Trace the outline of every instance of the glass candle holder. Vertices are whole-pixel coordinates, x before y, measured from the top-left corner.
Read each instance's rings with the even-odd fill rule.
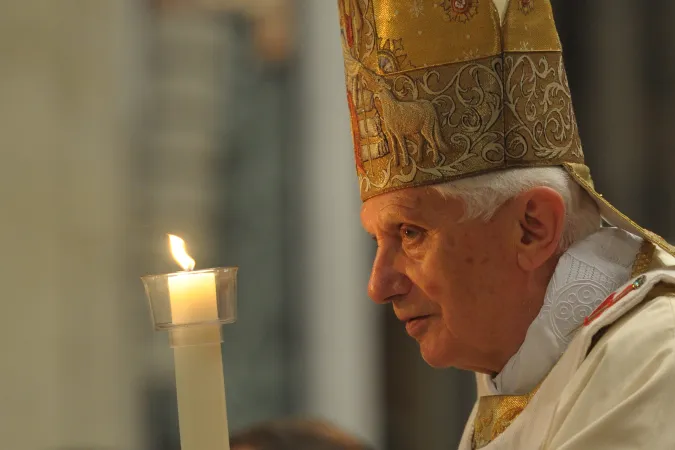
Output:
[[[237,267],[224,267],[194,271],[188,271],[157,275],[149,275],[141,277],[149,303],[152,320],[155,330],[177,331],[177,329],[191,327],[212,327],[235,322],[237,317]]]

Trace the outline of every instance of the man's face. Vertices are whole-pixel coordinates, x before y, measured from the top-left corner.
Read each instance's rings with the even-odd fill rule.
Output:
[[[483,372],[496,372],[502,368],[495,366],[495,361],[503,361],[519,346],[523,336],[522,324],[517,318],[522,316],[523,302],[519,295],[528,283],[527,274],[518,267],[516,244],[522,237],[516,214],[507,202],[490,221],[476,220],[460,222],[464,208],[460,200],[445,198],[431,188],[419,187],[405,189],[377,196],[366,201],[362,208],[361,217],[364,228],[377,241],[378,247],[368,287],[370,297],[377,303],[391,302],[396,315],[405,325],[406,330],[419,344],[422,355],[428,364],[437,367],[451,366]]]

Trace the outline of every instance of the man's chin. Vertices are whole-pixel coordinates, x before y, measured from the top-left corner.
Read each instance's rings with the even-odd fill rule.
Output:
[[[422,357],[427,364],[433,368],[441,369],[451,367],[453,366],[452,359],[445,352],[439,351],[440,349],[436,348],[432,345],[425,345],[425,342],[420,342],[420,352]]]
[[[479,366],[473,365],[464,360],[459,360],[454,356],[457,355],[432,346],[426,346],[422,343],[420,343],[420,353],[425,362],[431,367],[437,369],[444,369],[452,367],[461,370],[494,375],[494,372]]]

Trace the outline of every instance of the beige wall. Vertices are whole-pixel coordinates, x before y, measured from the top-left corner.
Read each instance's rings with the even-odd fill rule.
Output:
[[[134,31],[137,17],[130,0],[97,0],[21,1],[4,1],[0,7],[0,242],[1,256],[0,295],[2,324],[0,331],[0,436],[2,449],[23,450],[71,448],[141,449],[135,347],[137,337],[128,331],[128,317],[139,309],[130,295],[134,281],[126,278],[126,193],[134,92],[130,90],[135,72]]]

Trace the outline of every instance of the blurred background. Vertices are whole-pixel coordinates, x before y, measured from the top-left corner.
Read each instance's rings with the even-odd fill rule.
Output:
[[[365,288],[374,246],[361,230],[344,87],[336,2],[325,0],[0,0],[0,246],[1,250],[0,447],[10,450],[178,450],[179,446],[172,353],[165,334],[153,332],[139,276],[178,270],[169,256],[165,232],[183,236],[199,268],[240,265],[239,321],[225,327],[223,350],[231,431],[268,419],[299,415],[325,418],[383,449],[454,449],[474,399],[473,375],[461,371],[429,369],[389,309],[370,305]],[[599,191],[641,224],[675,241],[675,152],[671,149],[675,110],[675,2],[668,0],[553,0],[586,155]]]

